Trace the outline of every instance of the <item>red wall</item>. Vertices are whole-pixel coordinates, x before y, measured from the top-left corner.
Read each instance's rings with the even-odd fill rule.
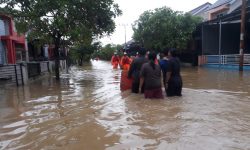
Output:
[[[5,36],[0,36],[0,38],[1,40],[6,42],[6,46],[8,53],[7,51],[8,55],[8,64],[15,64],[16,62],[16,46],[14,45],[19,44],[21,44],[25,50],[25,36],[23,35],[18,35],[14,30],[14,23],[12,18],[8,16],[4,15],[1,15],[0,13],[0,17],[4,20],[8,20],[10,24],[9,27],[9,35]]]

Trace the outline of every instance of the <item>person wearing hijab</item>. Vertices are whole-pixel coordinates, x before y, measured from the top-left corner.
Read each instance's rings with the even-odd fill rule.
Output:
[[[144,94],[145,98],[149,98],[162,99],[163,97],[161,85],[161,69],[159,65],[157,64],[155,64],[156,54],[153,52],[152,52],[148,54],[148,58],[149,62],[144,64],[142,67],[140,75],[141,80],[140,82],[140,86],[141,88],[143,84],[141,83],[144,83]]]
[[[167,88],[166,93],[168,97],[175,96],[182,96],[182,88],[183,84],[181,75],[180,73],[181,69],[181,65],[179,59],[177,57],[176,51],[175,49],[171,49],[168,53],[169,58],[169,62],[167,71],[166,84]]]

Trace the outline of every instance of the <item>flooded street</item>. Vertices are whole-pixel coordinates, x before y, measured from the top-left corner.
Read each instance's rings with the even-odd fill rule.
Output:
[[[60,83],[57,83],[53,77],[45,77],[26,86],[17,88],[15,86],[11,87],[0,88],[0,149],[72,149],[100,150],[105,149],[109,150],[118,149],[167,149],[171,150],[175,149],[180,150],[245,150],[250,149],[250,72],[240,74],[236,71],[194,68],[186,68],[182,70],[184,84],[183,97],[166,98],[163,100],[146,100],[143,95],[132,94],[128,91],[123,93],[120,92],[120,70],[113,70],[109,62],[98,61],[94,61],[80,68],[72,67],[69,74],[62,74]]]

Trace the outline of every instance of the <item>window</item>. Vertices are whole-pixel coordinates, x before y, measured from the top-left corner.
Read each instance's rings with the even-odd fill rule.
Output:
[[[16,62],[18,63],[22,62],[22,51],[16,51]]]
[[[10,35],[9,34],[9,21],[5,20],[4,20],[0,18],[0,36]]]
[[[4,42],[0,41],[0,64],[5,64],[8,62],[6,60],[7,56],[5,47]]]
[[[221,12],[223,13],[218,13],[216,16],[216,18],[220,18],[227,14],[227,12]]]

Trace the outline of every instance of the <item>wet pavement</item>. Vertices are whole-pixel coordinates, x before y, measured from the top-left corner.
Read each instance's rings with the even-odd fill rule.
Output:
[[[141,95],[132,94],[128,91],[120,93],[120,70],[113,70],[111,66],[108,62],[98,61],[94,61],[82,67],[72,67],[69,74],[62,74],[61,82],[56,82],[53,77],[48,76],[33,82],[26,86],[17,88],[15,87],[5,87],[1,86],[0,93],[0,149],[87,149],[85,150],[93,149],[98,150],[106,149],[110,150],[117,149],[146,149],[209,150],[245,150],[250,149],[250,71],[240,75],[237,71],[194,68],[184,68],[182,72],[184,82],[183,97],[166,98],[163,100],[147,100]]]

